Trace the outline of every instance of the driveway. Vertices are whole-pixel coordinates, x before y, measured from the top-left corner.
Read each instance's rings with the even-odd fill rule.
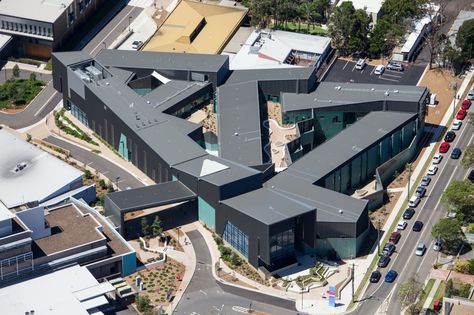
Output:
[[[190,231],[188,235],[193,245],[196,255],[197,266],[191,281],[176,308],[174,314],[188,314],[197,315],[220,314],[238,314],[247,313],[249,306],[253,310],[259,311],[274,315],[280,315],[296,314],[295,306],[295,302],[278,298],[231,286],[225,285],[215,280],[212,274],[212,264],[210,252],[202,235],[197,231]]]
[[[376,75],[374,72],[376,66],[366,65],[363,70],[359,70],[355,69],[356,62],[354,62],[343,60],[337,60],[328,72],[323,80],[328,82],[355,83],[389,84],[394,85],[416,85],[418,82],[426,66],[418,65],[406,65],[403,72],[394,71],[385,69],[384,73],[381,75]]]

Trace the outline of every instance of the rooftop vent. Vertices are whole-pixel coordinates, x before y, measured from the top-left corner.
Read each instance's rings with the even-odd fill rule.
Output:
[[[343,214],[343,210],[341,209],[339,209],[339,214]]]
[[[338,91],[341,90],[341,86],[336,86],[335,89],[336,90]]]
[[[20,172],[28,166],[27,162],[21,162],[17,164],[13,170],[14,173],[18,173]]]
[[[392,92],[396,93],[399,93],[399,90],[395,90]]]
[[[239,134],[240,133],[236,132],[235,131],[234,136],[238,136]]]
[[[375,91],[375,88],[371,88],[371,91]]]

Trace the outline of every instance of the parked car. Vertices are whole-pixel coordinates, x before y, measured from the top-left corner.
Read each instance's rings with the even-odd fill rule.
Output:
[[[413,208],[418,207],[416,206],[420,203],[421,199],[418,196],[414,195],[409,199],[408,206]]]
[[[383,65],[378,65],[375,69],[374,74],[378,75],[382,75],[385,69],[385,66]]]
[[[451,158],[454,159],[459,159],[459,157],[460,157],[462,153],[461,149],[457,148],[456,149],[455,147],[451,153]]]
[[[447,142],[442,142],[439,148],[439,152],[441,153],[445,153],[449,150],[450,146],[451,145]]]
[[[457,134],[453,131],[448,131],[445,136],[444,139],[445,142],[451,142],[455,139],[456,135]]]
[[[407,224],[407,222],[403,220],[400,220],[397,225],[397,230],[404,230],[406,228]]]
[[[438,167],[434,165],[431,165],[428,170],[427,173],[429,175],[435,175],[438,169]]]
[[[415,221],[415,222],[412,229],[413,231],[417,232],[421,231],[421,230],[423,226],[423,222],[421,221]]]
[[[457,120],[462,120],[466,117],[467,113],[467,111],[462,109],[460,109],[457,114],[456,117]]]
[[[432,160],[432,164],[439,164],[441,161],[443,157],[443,155],[439,153],[437,153],[433,156]]]
[[[355,69],[360,70],[362,70],[365,66],[366,64],[365,59],[359,59],[356,64]]]
[[[441,250],[441,247],[442,243],[441,239],[436,239],[433,246],[433,250],[437,252]]]
[[[391,269],[392,270],[389,270],[387,274],[385,276],[384,281],[388,283],[392,283],[394,281],[398,274],[395,270]]]
[[[415,253],[418,256],[423,256],[425,252],[426,248],[427,247],[423,244],[425,243],[419,243],[416,248]]]
[[[472,182],[474,183],[474,170],[471,170],[471,171],[468,176],[467,178]]]
[[[376,271],[378,270],[371,272],[370,281],[372,283],[377,283],[381,277],[381,275],[380,271]]]
[[[461,106],[461,109],[466,110],[468,110],[470,108],[471,102],[472,101],[465,99],[467,100],[464,100]]]
[[[396,231],[395,231],[393,232],[392,232],[390,236],[389,241],[390,242],[394,244],[397,244],[401,237],[401,233],[400,233]]]
[[[421,186],[418,186],[415,192],[415,196],[416,195],[420,198],[424,197],[424,196],[426,192],[426,188]]]
[[[408,208],[404,211],[403,215],[403,219],[405,220],[408,220],[412,218],[415,213],[415,210],[412,208]]]
[[[429,185],[431,181],[431,177],[427,176],[423,176],[421,180],[421,181],[420,185],[425,187]]]
[[[458,130],[460,129],[462,125],[462,121],[458,120],[454,120],[452,124],[451,130]]]
[[[387,65],[387,69],[391,70],[400,71],[404,71],[404,66],[402,64],[393,62],[391,62]]]
[[[377,264],[379,268],[380,267],[383,268],[387,266],[388,265],[390,261],[390,257],[388,255],[384,255],[382,256],[381,256]]]
[[[132,49],[137,50],[143,45],[143,42],[141,41],[136,41],[138,40],[132,42]]]
[[[390,243],[386,243],[383,248],[382,255],[392,256],[390,255],[395,251],[396,247],[394,244]]]
[[[468,92],[467,97],[468,100],[474,100],[474,90],[472,90]]]

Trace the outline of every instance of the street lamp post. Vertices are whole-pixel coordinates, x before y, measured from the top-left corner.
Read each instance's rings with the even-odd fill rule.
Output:
[[[452,81],[450,85],[451,89],[454,90],[453,102],[453,106],[452,117],[454,120],[456,107],[457,94],[458,86],[457,82],[453,81]]]
[[[129,16],[128,19],[128,28],[130,32],[131,30],[131,26],[130,28],[132,16]]]
[[[107,46],[105,41],[103,41],[102,44],[104,45],[104,49],[107,49]]]
[[[117,176],[115,180],[116,180],[116,186],[117,192],[119,190],[118,183],[120,179],[121,178]]]
[[[377,240],[378,254],[380,257],[380,228],[381,220],[379,219],[377,219],[377,232],[378,230],[377,236]]]
[[[407,163],[408,171],[409,171],[408,176],[408,183],[407,188],[408,186],[407,197],[407,201],[409,201],[410,195],[409,197],[410,192],[410,188],[411,176],[412,169],[410,168],[412,167],[411,163]]]

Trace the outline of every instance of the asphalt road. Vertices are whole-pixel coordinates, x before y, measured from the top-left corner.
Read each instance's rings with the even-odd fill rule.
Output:
[[[51,81],[47,85],[29,105],[25,110],[19,113],[13,114],[0,113],[0,123],[9,126],[14,129],[18,129],[30,126],[39,121],[55,108],[62,98],[61,94],[54,89]],[[86,45],[82,44],[78,48],[93,55],[97,54],[99,51],[105,47],[104,42],[109,46],[129,23],[129,15],[134,20],[140,14],[143,9],[138,7],[130,6],[126,6],[109,21]]]
[[[86,150],[55,137],[50,136],[43,140],[70,151],[73,158],[89,166],[98,171],[115,183],[118,176],[119,177],[118,184],[119,187],[122,191],[128,187],[137,188],[145,185],[132,175],[121,168],[105,159],[98,154]]]
[[[197,264],[195,272],[191,281],[181,299],[173,314],[207,315],[214,314],[245,314],[249,308],[269,314],[276,315],[280,315],[296,314],[295,306],[295,302],[281,299],[274,297],[222,284],[214,279],[212,275],[211,256],[204,239],[198,231],[193,231],[188,233],[189,238],[193,245],[196,255]]]
[[[440,203],[440,198],[445,188],[451,180],[466,178],[469,171],[464,169],[458,161],[450,158],[450,153],[455,146],[464,150],[468,145],[473,143],[474,133],[474,127],[465,120],[460,131],[457,131],[457,136],[451,145],[451,149],[444,156],[437,173],[432,179],[426,195],[416,209],[415,215],[408,223],[406,230],[401,232],[402,236],[397,246],[396,252],[392,255],[390,264],[385,268],[378,268],[382,273],[382,280],[377,284],[370,284],[357,309],[349,314],[374,314],[380,306],[390,315],[400,314],[400,305],[397,300],[397,292],[400,284],[409,278],[416,275],[419,281],[423,282],[431,271],[432,264],[436,261],[437,253],[432,250],[433,240],[430,233],[433,224],[446,215],[446,207]],[[394,283],[383,283],[383,277],[390,268],[397,271],[399,275]],[[418,242],[423,242],[427,247],[425,254],[421,257],[414,254]],[[412,227],[415,220],[423,221],[424,225],[421,232],[413,232]]]

